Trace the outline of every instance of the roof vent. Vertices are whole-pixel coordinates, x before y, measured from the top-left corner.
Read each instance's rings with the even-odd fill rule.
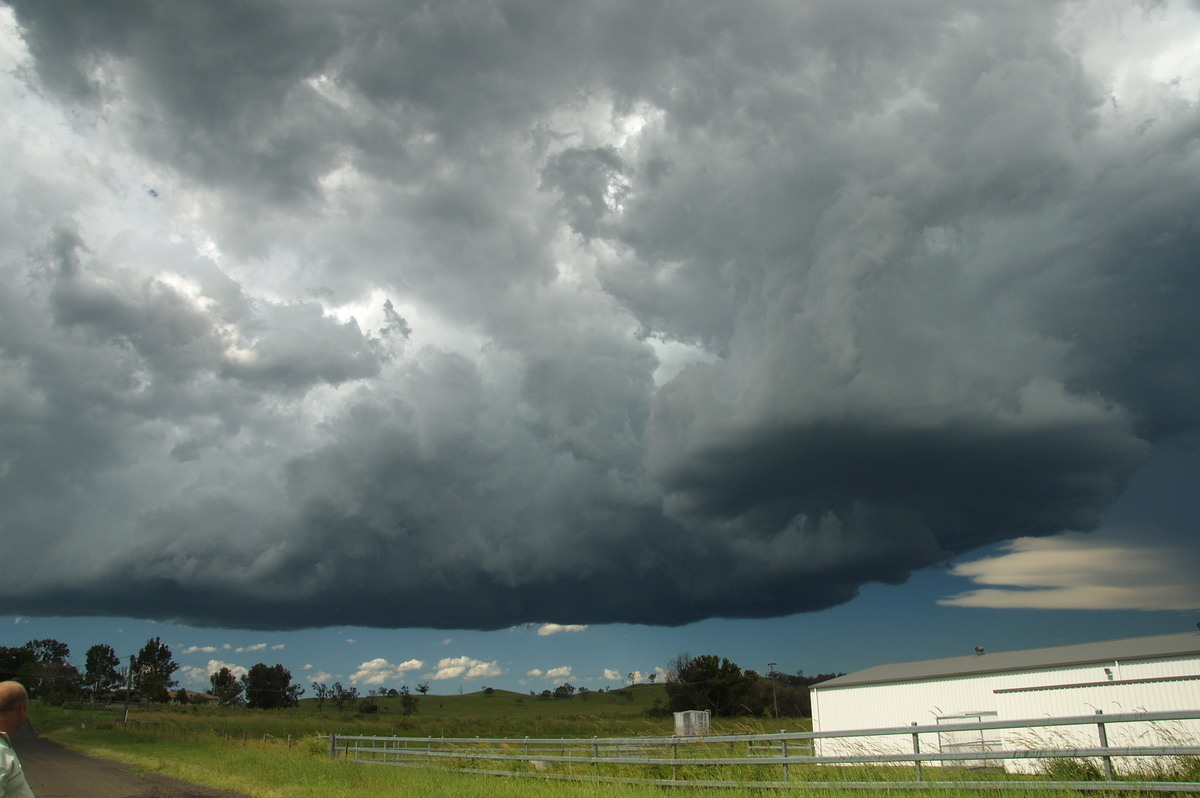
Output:
[[[982,647],[977,646],[976,648],[975,646],[975,653],[977,656],[981,656],[985,653],[985,649]]]

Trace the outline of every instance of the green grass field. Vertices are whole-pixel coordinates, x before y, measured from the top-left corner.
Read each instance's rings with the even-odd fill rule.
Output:
[[[165,706],[131,710],[129,726],[120,724],[121,712],[86,708],[58,708],[34,704],[32,717],[41,734],[84,753],[120,761],[144,770],[262,798],[339,798],[353,796],[547,796],[623,798],[658,797],[680,788],[560,781],[454,773],[366,765],[329,759],[324,734],[426,737],[603,737],[671,734],[672,719],[650,719],[645,711],[667,700],[663,685],[640,685],[621,693],[591,693],[587,699],[545,700],[510,692],[422,697],[417,714],[403,717],[399,699],[381,699],[379,714],[360,714],[351,707],[340,713],[327,702],[320,712],[312,700],[302,701],[299,708],[266,712],[238,708]],[[798,718],[759,719],[716,719],[713,731],[728,734],[810,730],[810,720]],[[729,797],[791,795],[811,790],[799,787],[787,790],[687,788],[686,796],[719,795]],[[795,767],[796,780],[829,780],[834,770]],[[874,795],[886,792],[887,774],[879,774],[879,791],[823,790],[822,795]],[[959,790],[937,790],[950,798],[974,798],[997,794]],[[1003,795],[1066,795],[1039,790],[1027,792],[1007,791]],[[852,776],[846,769],[835,769],[839,780]]]

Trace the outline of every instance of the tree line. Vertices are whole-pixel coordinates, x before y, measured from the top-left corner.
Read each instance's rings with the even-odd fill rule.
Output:
[[[692,710],[708,710],[715,716],[729,716],[733,715],[811,717],[811,702],[808,687],[844,674],[828,673],[805,677],[802,670],[793,675],[772,670],[763,677],[753,670],[744,670],[727,659],[709,654],[693,657],[684,652],[673,659],[668,670],[667,691],[668,701],[661,714]]]
[[[147,701],[164,703],[174,700],[187,704],[192,698],[186,690],[171,691],[179,685],[175,675],[179,668],[169,647],[156,637],[147,641],[145,646],[125,664],[110,645],[96,644],[86,651],[84,672],[69,662],[70,652],[68,645],[53,639],[32,640],[19,647],[0,646],[0,680],[15,679],[25,686],[31,696],[56,706],[73,699],[111,697],[116,693],[131,691]],[[239,678],[226,667],[210,675],[211,693],[216,703],[266,709],[296,706],[304,690],[293,682],[290,672],[281,665],[258,663]]]

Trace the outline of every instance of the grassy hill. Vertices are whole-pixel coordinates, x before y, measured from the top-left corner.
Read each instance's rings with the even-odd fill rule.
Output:
[[[197,735],[244,738],[300,739],[324,734],[455,737],[577,737],[672,734],[673,717],[652,717],[648,710],[666,705],[667,697],[664,685],[638,685],[620,690],[592,692],[567,699],[546,699],[504,690],[453,695],[420,695],[417,713],[404,716],[400,697],[377,697],[378,712],[360,713],[358,700],[340,712],[327,700],[321,710],[313,698],[303,698],[297,708],[261,711],[235,707],[156,705],[131,711],[131,726]],[[87,728],[110,729],[119,725],[120,712],[86,708],[59,708],[37,705],[33,717],[36,724],[47,731]],[[735,718],[713,720],[716,731],[746,732],[787,730],[800,731],[811,728],[807,719],[770,720]]]

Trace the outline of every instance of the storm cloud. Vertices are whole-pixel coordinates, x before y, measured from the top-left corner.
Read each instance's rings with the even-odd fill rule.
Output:
[[[0,204],[0,530],[7,572],[0,598],[10,613],[127,615],[260,629],[346,624],[495,629],[519,623],[684,623],[708,617],[767,617],[825,608],[992,543],[1091,531],[1157,447],[1195,432],[1200,421],[1200,338],[1194,308],[1200,289],[1200,116],[1195,45],[1200,19],[1188,4],[1004,2],[971,9],[944,2],[603,2],[97,3],[14,1],[3,12],[6,185]]]

